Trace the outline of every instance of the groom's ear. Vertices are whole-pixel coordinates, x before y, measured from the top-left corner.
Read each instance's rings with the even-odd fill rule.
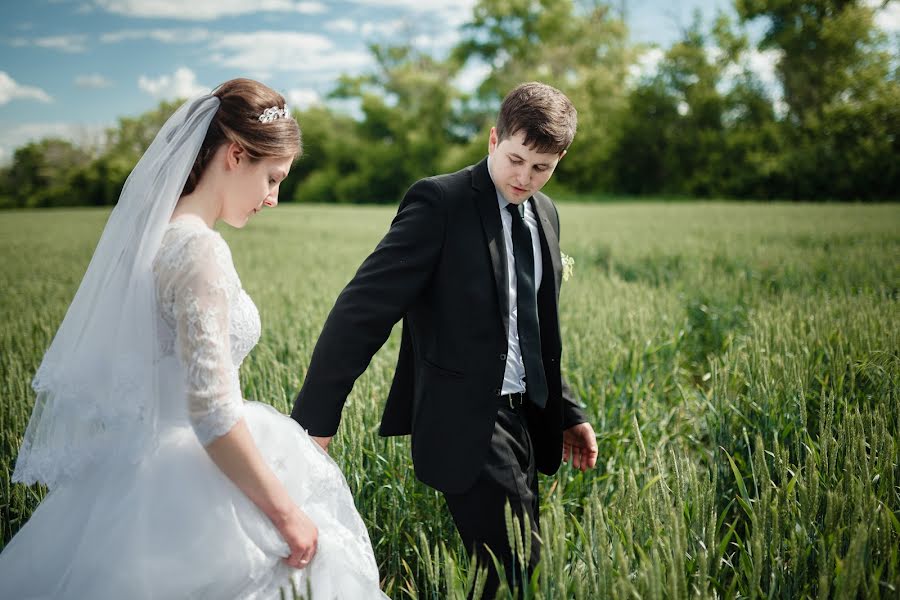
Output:
[[[494,150],[499,142],[496,127],[492,127],[490,131],[489,140],[489,144],[488,153],[492,155]]]

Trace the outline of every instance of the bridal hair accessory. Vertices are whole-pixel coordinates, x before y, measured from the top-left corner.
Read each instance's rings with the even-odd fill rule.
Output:
[[[261,123],[268,123],[278,119],[279,118],[288,118],[289,116],[287,105],[284,105],[283,109],[276,106],[266,109],[258,118]]]

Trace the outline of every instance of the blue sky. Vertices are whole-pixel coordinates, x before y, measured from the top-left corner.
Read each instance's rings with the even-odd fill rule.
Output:
[[[103,129],[114,124],[118,116],[141,114],[165,99],[196,94],[232,77],[247,76],[259,79],[284,93],[292,106],[301,106],[324,99],[339,74],[364,72],[372,63],[366,47],[368,42],[413,39],[419,46],[439,53],[452,46],[459,36],[458,26],[470,16],[473,0],[13,0],[0,9],[0,163],[9,161],[15,148],[30,140],[53,134],[88,143],[99,141]],[[689,23],[695,8],[709,19],[717,9],[731,10],[729,0],[612,0],[613,7],[625,6],[633,39],[666,46],[679,36],[680,27]],[[480,70],[468,69],[459,83],[463,88],[475,82]],[[895,30],[900,13],[894,5],[884,21]],[[772,58],[760,57],[761,71]]]

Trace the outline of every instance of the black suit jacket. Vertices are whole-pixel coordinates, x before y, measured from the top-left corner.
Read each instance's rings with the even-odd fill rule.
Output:
[[[314,350],[309,368],[291,416],[313,435],[332,436],[337,430],[343,405],[354,383],[399,320],[403,320],[401,347],[396,370],[381,422],[381,436],[412,434],[412,454],[417,478],[436,489],[450,493],[466,491],[478,476],[490,445],[506,363],[508,320],[508,292],[505,245],[496,192],[485,160],[458,172],[420,180],[407,191],[388,232],[338,297]],[[543,360],[549,392],[546,408],[529,407],[528,417],[538,470],[549,475],[557,472],[561,459],[562,430],[587,420],[560,376],[560,359],[562,348],[558,317],[558,300],[562,269],[559,245],[559,223],[556,208],[548,197],[538,192],[532,199],[539,223],[544,276],[537,295]]]

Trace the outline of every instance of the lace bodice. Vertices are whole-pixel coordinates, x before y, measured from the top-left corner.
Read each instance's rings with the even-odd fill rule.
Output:
[[[205,445],[229,431],[240,418],[243,404],[238,377],[239,365],[260,338],[260,323],[258,311],[250,298],[244,291],[233,264],[230,251],[223,238],[197,217],[185,216],[168,225],[153,265],[161,320],[160,341],[163,357],[175,356],[181,367],[187,400],[187,415],[201,443]]]

